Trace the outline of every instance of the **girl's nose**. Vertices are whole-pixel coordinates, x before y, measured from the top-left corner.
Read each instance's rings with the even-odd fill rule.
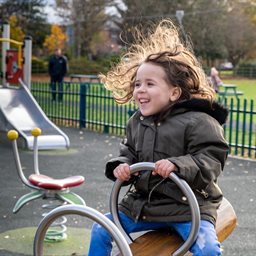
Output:
[[[146,92],[146,88],[145,85],[142,84],[138,89],[138,93],[139,92],[141,93]]]

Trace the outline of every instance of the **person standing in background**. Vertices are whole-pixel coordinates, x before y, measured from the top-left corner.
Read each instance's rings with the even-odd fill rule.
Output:
[[[58,91],[58,101],[61,102],[63,101],[63,81],[65,76],[67,72],[67,58],[63,55],[62,54],[62,50],[58,48],[59,49],[55,49],[55,51],[54,55],[50,58],[48,66],[48,70],[51,80],[50,85],[52,92],[52,100],[56,102],[56,96]]]
[[[219,76],[219,74],[218,70],[214,67],[212,67],[211,70],[211,81],[213,85],[213,87],[216,93],[218,93],[219,89],[219,88],[222,84],[222,82]]]

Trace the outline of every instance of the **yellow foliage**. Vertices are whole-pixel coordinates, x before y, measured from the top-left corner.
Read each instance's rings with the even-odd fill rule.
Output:
[[[18,26],[18,21],[16,16],[14,15],[13,15],[9,17],[10,33],[10,38],[14,40],[22,42],[24,39],[24,32],[23,32],[21,27]],[[12,43],[11,46],[12,48]]]
[[[49,52],[53,52],[56,48],[59,48],[63,50],[65,46],[66,40],[67,42],[67,37],[66,33],[63,32],[60,26],[53,24],[51,27],[51,35],[47,36],[46,37],[44,42],[44,46],[48,49]]]

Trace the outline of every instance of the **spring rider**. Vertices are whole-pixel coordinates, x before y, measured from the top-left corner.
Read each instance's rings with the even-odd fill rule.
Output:
[[[51,177],[41,174],[39,170],[38,159],[38,138],[41,134],[41,129],[37,128],[34,128],[31,133],[34,137],[33,151],[34,155],[34,172],[27,179],[22,169],[17,143],[18,136],[18,132],[14,130],[10,130],[6,136],[12,141],[13,152],[17,171],[20,178],[23,183],[32,190],[32,191],[20,197],[14,206],[13,213],[17,213],[25,204],[33,200],[41,198],[41,199],[50,201],[59,201],[55,204],[46,203],[41,207],[49,210],[64,204],[85,205],[85,201],[78,195],[70,191],[70,188],[83,184],[85,180],[83,176],[74,176],[68,177],[61,179],[55,179]],[[61,241],[67,238],[66,232],[66,228],[65,224],[67,220],[64,216],[55,221],[51,226],[47,232],[45,237],[45,241],[53,242],[57,241]]]

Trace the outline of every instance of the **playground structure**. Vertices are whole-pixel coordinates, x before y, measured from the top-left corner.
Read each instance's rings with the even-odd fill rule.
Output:
[[[130,235],[126,234],[119,219],[118,208],[118,199],[120,190],[122,186],[122,181],[118,180],[114,183],[110,199],[110,209],[113,217],[113,221],[120,232],[119,236],[120,240],[118,240],[115,230],[111,228],[111,223],[108,222],[104,215],[87,206],[69,205],[57,207],[44,217],[37,229],[34,241],[34,256],[43,256],[43,241],[49,227],[56,219],[66,215],[73,214],[88,218],[101,224],[112,236],[120,251],[118,255],[129,256],[133,255],[136,256],[156,256],[154,255],[163,256],[172,255],[177,256],[188,255],[187,252],[196,239],[199,230],[200,218],[199,206],[193,192],[187,183],[172,172],[169,177],[174,182],[175,182],[187,198],[190,208],[192,216],[192,223],[190,233],[187,240],[184,242],[176,233],[172,233],[170,230],[162,231],[150,231],[140,236],[134,240]],[[236,215],[233,208],[225,197],[218,210],[218,214],[216,226],[217,235],[220,242],[224,241],[232,232],[236,226]],[[143,162],[132,165],[130,167],[131,174],[143,170],[153,171],[155,167],[154,163]],[[126,248],[129,243],[130,249]]]
[[[31,150],[33,149],[33,136],[31,136],[30,131],[35,127],[41,127],[43,131],[44,135],[39,137],[38,146],[39,149],[45,149],[68,148],[70,144],[69,139],[66,134],[53,123],[48,118],[30,92],[31,84],[31,63],[32,41],[31,37],[25,37],[24,43],[10,39],[10,28],[8,23],[4,23],[3,26],[2,38],[0,38],[0,42],[2,42],[2,85],[0,85],[0,131],[5,132],[11,129],[17,130],[26,143],[26,147]],[[10,48],[10,43],[14,44],[18,48],[18,52]]]
[[[60,241],[66,238],[65,233],[66,229],[65,225],[65,215],[69,215],[73,214],[88,218],[99,223],[111,234],[119,249],[121,254],[125,256],[138,255],[177,255],[184,255],[196,239],[199,228],[200,216],[199,207],[196,199],[191,189],[188,184],[173,173],[172,172],[169,178],[176,183],[188,200],[191,211],[192,219],[192,225],[188,239],[184,243],[177,234],[169,232],[171,230],[163,231],[151,231],[144,234],[134,240],[130,235],[126,234],[120,222],[117,209],[120,190],[122,186],[122,181],[116,180],[113,187],[110,200],[110,210],[113,216],[114,224],[110,221],[101,213],[85,205],[84,200],[79,196],[69,191],[69,188],[81,185],[85,179],[81,176],[75,176],[62,179],[56,179],[40,174],[38,166],[38,155],[37,140],[41,133],[40,128],[36,128],[31,131],[34,138],[34,173],[30,175],[27,180],[22,170],[17,145],[18,133],[14,130],[8,131],[8,137],[12,142],[14,157],[19,176],[23,183],[33,191],[21,197],[17,202],[13,210],[16,214],[27,202],[38,198],[51,199],[49,200],[58,199],[68,205],[56,206],[57,207],[44,216],[37,229],[34,240],[34,255],[39,256],[43,255],[43,241],[56,240]],[[220,242],[224,241],[232,232],[236,225],[236,215],[230,203],[224,198],[218,212],[216,227],[217,236]],[[138,171],[145,170],[152,171],[155,167],[153,163],[144,162],[135,164],[130,166],[131,174]],[[61,227],[60,231],[53,230],[49,227],[56,225]]]
[[[78,213],[100,223],[102,225],[114,236],[114,239],[123,255],[132,256],[130,249],[123,235],[115,225],[101,213],[91,208],[87,207],[84,200],[78,195],[70,191],[71,187],[82,185],[85,180],[83,176],[73,176],[62,179],[54,179],[48,176],[41,174],[39,170],[38,157],[38,138],[41,134],[41,130],[39,128],[35,128],[30,132],[34,138],[33,146],[34,152],[34,173],[30,175],[28,179],[27,179],[22,170],[17,144],[18,134],[16,130],[10,130],[7,134],[8,139],[12,141],[12,145],[15,162],[18,175],[22,182],[33,191],[20,197],[14,206],[13,213],[17,213],[21,208],[29,202],[40,198],[46,200],[56,200],[60,201],[60,204],[52,205],[54,204],[45,204],[41,207],[48,209],[56,208],[57,210],[62,205],[68,209],[69,208],[67,204],[73,204],[73,206],[78,207]],[[65,216],[60,216],[50,223],[45,230],[43,240],[48,242],[61,241],[67,239],[66,231],[67,229],[65,225],[67,220]],[[68,210],[64,213],[68,214]],[[48,216],[45,212],[44,215]],[[50,229],[47,228],[51,225]],[[79,208],[81,206],[84,208]],[[72,212],[74,211],[72,207]]]
[[[33,143],[34,155],[34,173],[30,175],[28,179],[26,177],[23,172],[18,151],[17,142],[18,136],[18,132],[14,130],[10,130],[7,135],[12,142],[13,151],[17,172],[18,170],[18,175],[21,180],[23,184],[32,189],[32,191],[20,197],[14,206],[13,213],[17,213],[21,208],[29,202],[40,198],[46,200],[58,201],[58,204],[45,204],[41,206],[46,210],[54,208],[66,203],[73,204],[81,205],[85,205],[84,201],[81,197],[74,193],[70,191],[70,188],[83,184],[84,180],[84,176],[72,176],[67,178],[61,179],[54,179],[48,176],[41,174],[39,170],[38,157],[38,136],[41,135],[41,130],[38,128],[34,128],[31,133],[34,139]],[[65,224],[67,220],[64,216],[52,225],[53,229],[48,231],[45,240],[50,241],[58,241],[66,239],[66,228]]]
[[[177,256],[188,255],[187,252],[196,239],[199,230],[200,220],[200,213],[198,204],[193,192],[185,180],[179,178],[176,174],[172,172],[169,177],[180,189],[188,200],[191,212],[191,219],[192,223],[188,239],[184,241],[175,233],[171,233],[171,230],[159,231],[150,231],[140,236],[134,240],[125,232],[119,219],[118,208],[118,198],[123,182],[119,180],[116,181],[113,187],[110,199],[110,208],[114,222],[121,231],[130,245],[130,247],[134,256],[140,256],[147,255],[151,256],[155,255],[164,256],[170,255]],[[236,226],[237,218],[234,210],[232,206],[225,197],[217,211],[216,231],[219,242],[223,242],[232,232]],[[153,171],[155,167],[154,163],[141,162],[130,166],[130,171],[132,175],[135,172],[144,170]]]

